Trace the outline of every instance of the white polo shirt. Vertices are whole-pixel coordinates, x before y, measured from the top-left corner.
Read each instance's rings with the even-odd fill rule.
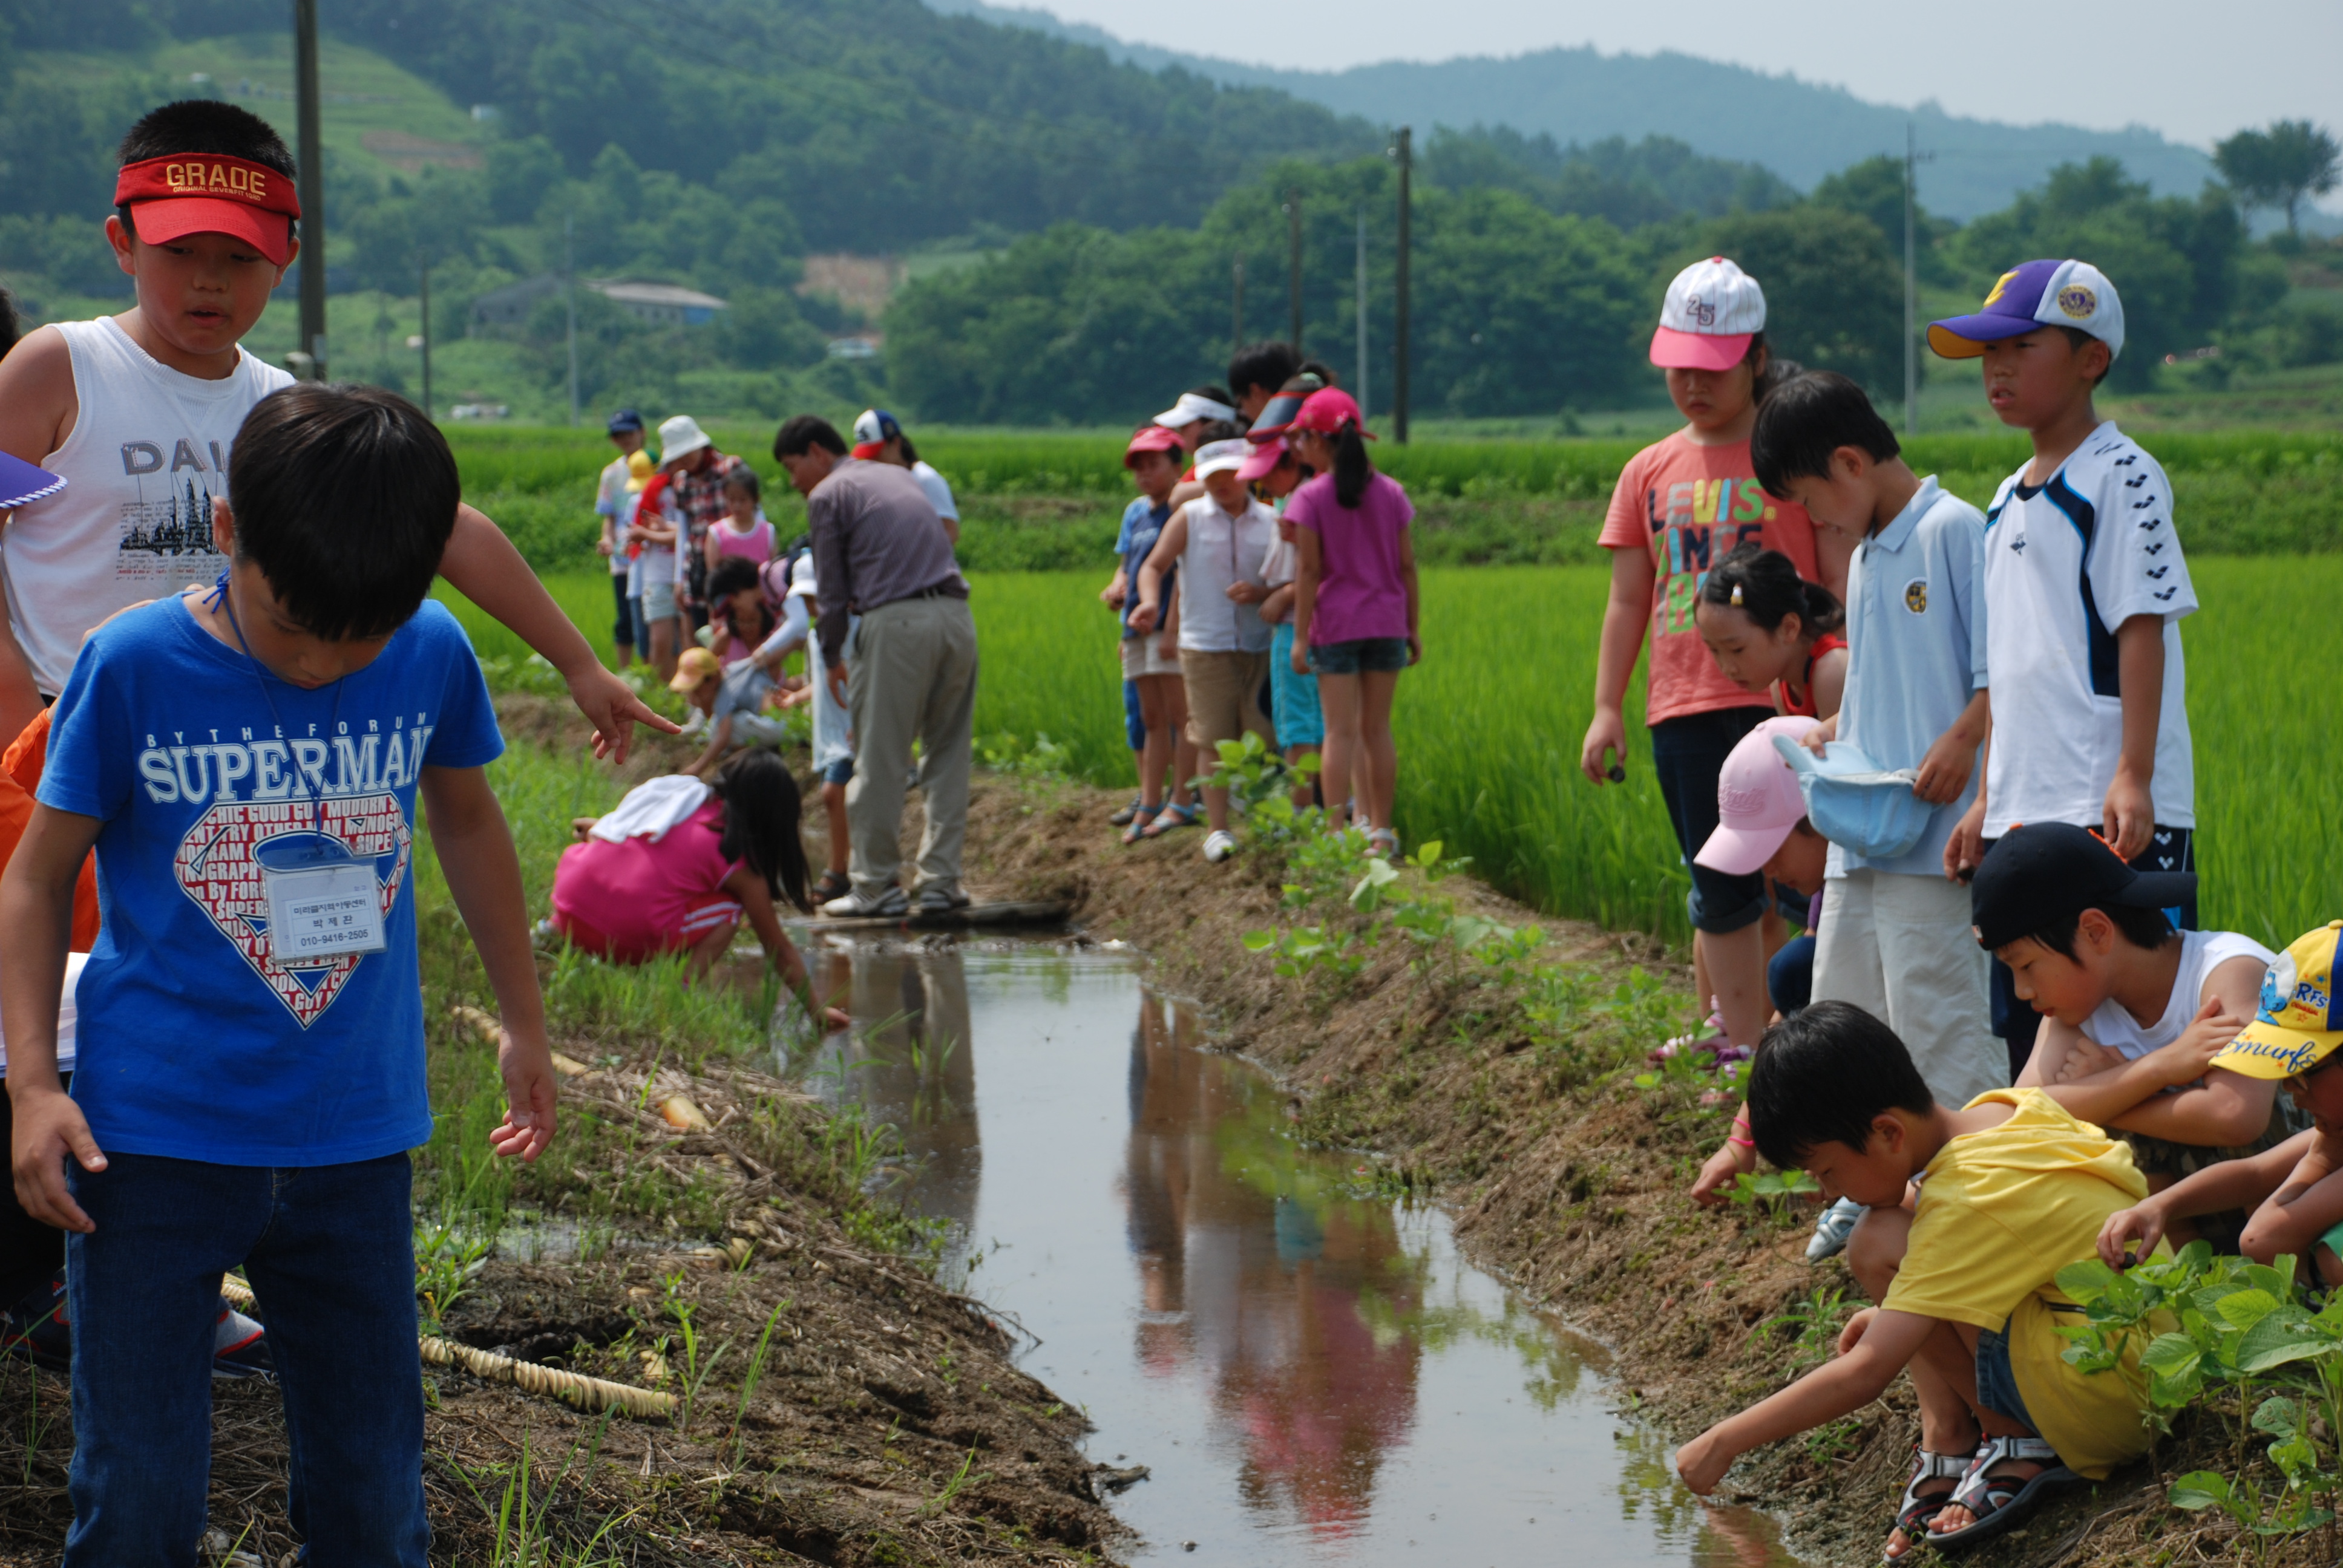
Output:
[[[2108,421],[2101,424],[2038,490],[2022,488],[2023,469],[2003,483],[1986,517],[1987,670],[1994,718],[1984,834],[1990,839],[2027,820],[2098,826],[2120,752],[2122,726],[2117,631],[2132,616],[2157,615],[2164,620],[2165,666],[2151,796],[2155,822],[2164,827],[2194,828],[2193,756],[2185,702],[2186,679],[2178,621],[2198,608],[2175,530],[2169,483],[2157,463]]]
[[[1847,594],[1848,670],[1837,734],[1886,769],[1915,769],[1986,683],[1986,618],[1983,582],[1986,518],[1975,507],[1943,490],[1934,476],[1927,477],[1898,517],[1858,545],[1849,563]],[[1890,859],[1868,859],[1833,844],[1826,869],[1835,878],[1857,869],[1942,878],[1943,847],[1974,799],[1978,780],[1975,773],[1959,799],[1934,810],[1926,834],[1908,853]]]

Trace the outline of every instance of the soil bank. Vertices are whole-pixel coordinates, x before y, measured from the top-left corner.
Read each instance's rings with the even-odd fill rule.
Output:
[[[1104,819],[1123,793],[998,775],[979,779],[969,828],[970,878],[983,897],[1068,899],[1091,939],[1127,940],[1152,957],[1156,984],[1204,1004],[1224,1046],[1279,1075],[1302,1137],[1376,1151],[1451,1210],[1468,1255],[1615,1351],[1622,1403],[1679,1440],[1789,1382],[1825,1355],[1832,1329],[1864,1301],[1841,1262],[1804,1260],[1815,1207],[1699,1209],[1686,1195],[1701,1161],[1719,1145],[1737,1095],[1704,1107],[1698,1085],[1634,1086],[1613,1041],[1610,1070],[1590,1075],[1532,1038],[1483,980],[1443,984],[1412,970],[1409,944],[1386,939],[1348,984],[1275,976],[1270,956],[1244,950],[1245,932],[1333,918],[1323,904],[1299,916],[1282,908],[1284,857],[1252,847],[1229,864],[1206,865],[1194,831],[1125,849]],[[1876,1563],[1919,1430],[1908,1385],[1901,1381],[1880,1401],[1820,1434],[1760,1450],[1730,1473],[1719,1496],[1781,1513],[1791,1525],[1790,1546],[1813,1563]],[[2026,1525],[1965,1558],[1987,1567],[2247,1559],[2231,1526],[2166,1509],[2157,1474],[2145,1463],[2059,1497]],[[1688,962],[1646,938],[1539,916],[1461,875],[1440,884],[1464,913],[1545,932],[1540,962],[1584,965],[1598,995],[1640,967],[1682,994],[1692,990]],[[2167,1478],[2218,1442],[2208,1422],[2164,1447]],[[2277,1546],[2271,1562],[2307,1562],[2316,1534]]]

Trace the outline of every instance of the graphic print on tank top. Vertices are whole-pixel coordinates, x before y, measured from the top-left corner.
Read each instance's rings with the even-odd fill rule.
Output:
[[[69,479],[63,492],[18,510],[0,538],[9,612],[42,692],[61,692],[85,633],[109,616],[136,602],[166,596],[190,581],[211,579],[225,562],[212,542],[212,502],[226,496],[233,440],[254,404],[292,380],[287,373],[240,351],[236,370],[217,382],[184,375],[154,360],[110,317],[55,324],[70,354],[79,413],[63,445],[44,462]]]

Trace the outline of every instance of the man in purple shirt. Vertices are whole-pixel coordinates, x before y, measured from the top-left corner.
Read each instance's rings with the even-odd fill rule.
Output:
[[[849,712],[856,749],[855,769],[847,795],[852,891],[823,907],[833,917],[893,916],[910,912],[940,913],[969,903],[960,883],[978,658],[967,587],[935,508],[910,471],[881,462],[855,460],[834,427],[816,417],[799,415],[780,427],[772,450],[807,502],[815,571],[825,612],[819,622],[820,662],[832,690]],[[921,743],[918,775],[926,818],[912,898],[899,884],[900,820],[914,736]],[[849,611],[859,617],[851,674],[845,659]]]

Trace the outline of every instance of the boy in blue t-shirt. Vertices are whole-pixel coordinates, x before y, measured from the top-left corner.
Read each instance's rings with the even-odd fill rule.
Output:
[[[1943,357],[1981,359],[1987,400],[2004,423],[2027,431],[2035,457],[2003,483],[1988,510],[1984,570],[1991,719],[1985,786],[1945,851],[1946,872],[1966,877],[1993,842],[2019,823],[2058,822],[2097,829],[2123,859],[2147,874],[2195,872],[2193,765],[2179,621],[2198,608],[2174,523],[2171,487],[2154,458],[2096,412],[2093,394],[2124,346],[2124,308],[2112,281],[2086,261],[2029,260],[2000,276],[1977,314],[1931,324],[1929,344]],[[1992,975],[1992,1013],[2014,1075],[2031,1059],[2036,1017],[2016,999],[2007,969],[1996,961]],[[2171,912],[2182,930],[2197,927],[2195,900]]]
[[[490,1140],[498,1154],[535,1159],[553,1135],[555,1091],[515,852],[483,769],[503,748],[476,659],[453,618],[426,596],[456,518],[460,486],[447,445],[419,410],[379,389],[302,383],[260,399],[241,427],[231,461],[234,504],[214,502],[213,542],[229,563],[216,585],[130,609],[91,634],[60,697],[36,812],[0,884],[0,995],[8,1040],[15,1186],[28,1213],[66,1230],[76,1438],[68,1565],[176,1560],[203,1532],[207,1479],[211,1325],[222,1271],[243,1265],[266,1312],[292,1440],[290,1517],[319,1560],[424,1564],[427,1543],[407,1151],[430,1138],[412,874],[418,788],[447,882],[478,950],[507,1030],[498,1055],[511,1109]],[[96,847],[103,930],[77,990],[80,1060],[68,1099],[55,1070],[55,1030],[72,884]]]

